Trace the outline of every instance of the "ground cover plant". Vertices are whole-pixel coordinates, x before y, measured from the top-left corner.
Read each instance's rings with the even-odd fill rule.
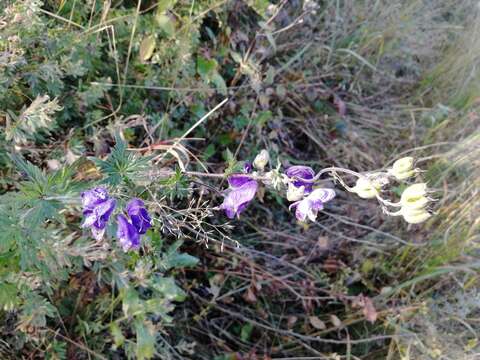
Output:
[[[479,162],[480,155],[479,106],[480,8],[474,0],[405,1],[125,0],[0,0],[0,359],[475,359],[480,355],[478,310]]]

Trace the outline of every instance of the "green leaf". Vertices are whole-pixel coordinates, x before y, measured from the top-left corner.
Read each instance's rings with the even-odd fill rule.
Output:
[[[213,59],[207,59],[199,56],[197,59],[197,70],[200,76],[204,78],[208,78],[213,72],[216,72],[217,62]]]
[[[177,1],[175,0],[158,0],[156,1],[157,9],[157,14],[159,13],[161,14],[168,10],[170,10]]]
[[[211,81],[215,86],[219,92],[223,95],[227,95],[227,91],[228,92],[226,83],[222,76],[217,72],[215,72],[215,73],[211,75]]]
[[[253,325],[250,323],[246,323],[248,324],[243,325],[241,329],[241,332],[240,337],[243,342],[247,342],[249,340],[253,329]]]
[[[150,284],[151,288],[162,295],[168,300],[173,301],[184,301],[186,294],[181,288],[177,286],[173,278],[166,278],[157,276],[152,278]]]
[[[105,182],[111,185],[117,185],[123,182],[132,183],[141,178],[143,172],[146,172],[149,168],[149,164],[151,157],[143,156],[142,158],[133,152],[127,150],[127,144],[118,134],[115,136],[116,144],[106,161],[94,158],[92,159],[95,163],[107,177],[106,177]]]
[[[138,360],[149,359],[153,358],[155,351],[155,331],[154,327],[152,323],[148,321],[143,321],[140,319],[135,320],[136,340],[137,338],[136,355]]]
[[[41,169],[29,162],[16,155],[10,155],[11,158],[18,170],[28,177],[31,181],[35,183],[39,186],[43,188],[47,182],[47,176],[43,173]]]
[[[176,34],[175,33],[175,25],[171,18],[168,15],[164,14],[160,14],[156,16],[156,21],[159,27],[167,36],[167,37],[171,37]]]
[[[142,41],[140,45],[139,56],[141,61],[144,62],[150,59],[152,56],[156,46],[156,41],[155,36],[152,35],[145,37]]]
[[[114,322],[112,322],[109,327],[110,328],[110,332],[114,340],[115,346],[118,347],[122,346],[125,340],[125,338],[119,326]]]
[[[179,253],[178,250],[181,245],[182,245],[182,241],[178,241],[171,245],[163,256],[161,260],[160,265],[166,270],[173,268],[179,268],[192,267],[196,265],[199,260],[195,257],[185,253]]]
[[[134,288],[130,287],[125,289],[123,293],[122,300],[122,309],[125,316],[133,316],[138,313],[141,313],[143,309],[143,305],[138,295],[137,291]]]
[[[18,290],[16,285],[8,283],[0,283],[0,309],[3,309],[5,311],[10,311],[14,309],[18,306],[20,302],[20,298],[18,296]]]

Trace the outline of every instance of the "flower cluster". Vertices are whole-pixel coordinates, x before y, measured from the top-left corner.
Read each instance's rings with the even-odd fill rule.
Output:
[[[305,166],[293,166],[288,168],[284,174],[279,174],[277,169],[265,173],[264,171],[266,166],[269,162],[269,156],[267,150],[262,150],[256,157],[253,163],[253,167],[259,172],[252,172],[252,167],[248,162],[244,167],[244,172],[231,175],[228,179],[229,187],[225,192],[225,198],[219,209],[224,210],[227,217],[232,219],[240,214],[254,198],[258,189],[260,179],[265,184],[275,188],[280,185],[286,188],[286,194],[287,200],[294,203],[290,205],[290,209],[294,208],[296,217],[300,221],[310,220],[315,221],[319,210],[323,209],[324,204],[335,197],[335,192],[331,189],[314,189],[314,181],[315,173],[312,168]]]
[[[95,239],[100,240],[103,236],[109,219],[116,206],[116,200],[109,197],[108,192],[105,188],[98,187],[81,193],[83,209],[84,221],[81,227],[87,228],[87,227],[91,228],[92,234]]]
[[[331,200],[335,197],[335,192],[331,189],[322,188],[314,189],[313,186],[314,185],[313,180],[315,176],[315,172],[310,167],[304,166],[292,166],[287,169],[285,173],[288,185],[287,194],[287,199],[295,202],[289,206],[289,209],[296,208],[295,213],[297,220],[304,222],[307,218],[312,221],[315,221],[319,210],[322,210],[325,203]]]
[[[355,193],[361,198],[366,199],[376,198],[386,214],[394,216],[402,216],[407,223],[416,224],[427,220],[431,215],[427,208],[428,203],[433,199],[427,197],[427,187],[425,183],[418,183],[408,186],[402,194],[400,201],[395,203],[383,198],[385,188],[391,181],[404,182],[422,171],[414,167],[414,159],[410,156],[395,161],[391,168],[384,171],[362,174],[347,169],[337,168],[326,168],[316,175],[315,171],[307,166],[290,166],[284,173],[280,173],[279,168],[266,172],[265,169],[270,161],[268,151],[262,150],[256,157],[252,164],[246,163],[242,173],[237,173],[228,177],[229,188],[225,192],[225,198],[219,209],[224,210],[227,216],[232,219],[240,214],[255,197],[260,183],[265,185],[285,194],[288,201],[293,202],[288,209],[295,209],[296,219],[303,222],[307,220],[315,221],[319,211],[323,209],[325,203],[332,200],[336,195],[333,189],[315,187],[315,182],[321,174],[329,172],[348,191]],[[338,175],[337,172],[343,172],[358,177],[354,187],[348,187]],[[397,212],[389,211],[390,207],[400,208]]]
[[[428,212],[427,205],[431,199],[427,197],[427,185],[424,183],[416,183],[406,188],[401,195],[400,203],[401,207],[399,213],[408,223],[417,224],[422,222],[428,219],[432,215]]]
[[[384,186],[388,185],[392,178],[396,181],[402,182],[415,176],[422,171],[414,167],[414,159],[411,157],[405,157],[398,160],[385,172],[381,172],[366,174],[359,176],[354,187],[346,189],[351,192],[355,193],[360,197],[365,199],[376,198],[379,200],[385,213],[392,216],[402,216],[407,223],[416,224],[423,222],[428,219],[431,215],[427,207],[431,199],[427,195],[428,192],[426,183],[415,183],[407,186],[401,195],[399,202],[392,202],[387,200],[382,197],[382,190]],[[399,207],[400,211],[391,212],[388,207]]]
[[[140,246],[140,236],[146,233],[146,232],[151,226],[151,220],[142,200],[135,198],[126,205],[126,211],[131,220],[130,222],[125,215],[121,214],[117,216],[118,227],[117,228],[117,237],[124,251],[127,251],[133,249],[138,249]]]
[[[107,189],[101,187],[97,187],[86,191],[81,194],[83,209],[84,220],[82,227],[91,229],[93,237],[97,240],[101,240],[104,235],[106,227],[113,212],[116,206],[116,200],[109,196]],[[124,251],[134,249],[138,249],[140,245],[140,236],[145,233],[151,226],[151,219],[146,209],[142,200],[135,198],[129,201],[125,209],[130,220],[123,214],[117,215],[117,237]]]

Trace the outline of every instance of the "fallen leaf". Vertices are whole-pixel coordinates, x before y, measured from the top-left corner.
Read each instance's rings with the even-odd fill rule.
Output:
[[[252,303],[256,303],[257,299],[252,288],[250,287],[249,287],[243,296],[243,297],[247,302]]]
[[[374,323],[377,320],[378,314],[373,304],[372,300],[368,297],[364,297],[364,302],[363,313],[368,322]]]
[[[294,326],[298,319],[298,317],[294,316],[289,316],[288,319],[287,324],[287,328],[290,329]]]

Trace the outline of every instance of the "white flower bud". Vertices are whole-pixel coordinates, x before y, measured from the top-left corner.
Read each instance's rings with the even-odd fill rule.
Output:
[[[371,181],[365,178],[362,177],[357,179],[356,185],[352,188],[352,191],[362,198],[365,199],[375,198],[377,195],[381,187],[379,184],[375,184]]]
[[[268,164],[269,160],[269,154],[267,150],[263,149],[255,158],[253,162],[253,165],[257,170],[262,171],[263,171],[266,165]]]
[[[404,202],[408,202],[414,200],[418,198],[423,197],[427,194],[427,187],[426,183],[417,183],[409,186],[402,192],[401,197],[401,201]]]
[[[412,157],[404,157],[394,162],[392,168],[388,170],[388,173],[393,176],[398,180],[403,180],[408,178],[414,175],[415,174],[415,170],[413,168],[414,158]]]
[[[410,186],[406,188],[403,192],[401,196],[400,203],[402,208],[406,208],[414,210],[424,209],[430,200],[425,196],[427,193],[427,187],[425,183],[418,183]]]
[[[411,224],[417,224],[425,221],[432,216],[431,215],[431,214],[423,208],[417,209],[406,207],[402,207],[400,211],[400,212],[403,217],[405,221]]]
[[[288,184],[287,195],[287,200],[292,202],[301,200],[303,198],[305,190],[305,186],[295,187],[292,182]]]

